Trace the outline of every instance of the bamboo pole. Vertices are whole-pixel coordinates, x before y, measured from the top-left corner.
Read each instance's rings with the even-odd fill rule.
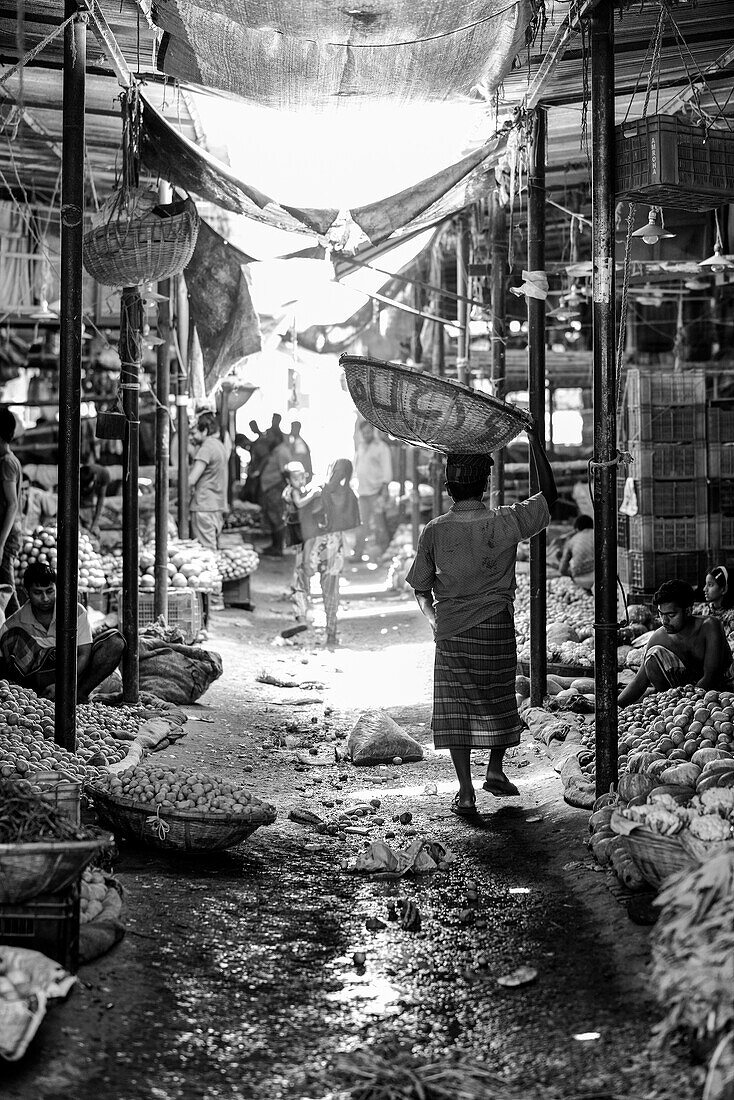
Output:
[[[120,385],[123,409],[126,419],[123,447],[122,512],[123,572],[122,605],[122,631],[127,643],[122,663],[123,699],[126,703],[137,703],[139,696],[139,619],[138,600],[139,578],[139,517],[138,494],[139,444],[139,379],[142,356],[142,333],[143,311],[139,287],[125,287],[122,292],[120,328]]]
[[[157,347],[156,383],[155,500],[155,560],[154,617],[168,618],[168,531],[169,507],[170,420],[169,398],[170,394],[170,360],[171,356],[170,327],[170,305],[171,283],[169,278],[158,283],[158,292],[165,299],[158,304],[158,335],[164,342]],[[159,188],[159,202],[166,203],[171,202],[171,189],[166,183],[160,183]]]
[[[188,538],[189,534],[188,444],[188,375],[189,331],[190,325],[188,299],[184,276],[179,274],[176,281],[177,289],[177,320],[178,368],[176,401],[177,409],[177,447],[178,469],[177,514],[179,534],[180,538]]]
[[[594,425],[593,483],[595,538],[595,684],[596,706],[596,793],[605,793],[617,780],[617,591],[616,568],[616,405],[614,219],[615,197],[614,134],[615,116],[614,93],[614,9],[612,0],[601,0],[591,18],[592,91],[592,198]]]
[[[61,302],[60,325],[59,403],[58,568],[56,623],[55,740],[67,750],[76,752],[78,574],[79,552],[79,481],[81,437],[82,271],[82,251],[84,200],[84,173],[87,15],[79,12],[75,0],[65,0],[65,18],[75,17],[64,31],[61,244]]]
[[[495,188],[490,197],[491,231],[491,301],[492,323],[491,346],[492,351],[491,374],[494,396],[504,399],[506,375],[506,305],[508,262],[507,220],[505,210],[500,201],[499,192]],[[491,477],[491,504],[493,508],[504,504],[504,450],[494,452],[494,466]]]
[[[531,539],[530,550],[530,659],[531,701],[533,706],[541,706],[547,685],[547,652],[546,535],[544,531]],[[529,154],[530,158],[528,177],[528,268],[532,271],[543,270],[545,261],[545,172],[547,117],[546,109],[540,105],[534,110]],[[530,412],[536,423],[540,442],[545,444],[545,301],[527,297],[528,328],[528,363]],[[537,479],[531,467],[530,486],[533,493],[538,492]]]

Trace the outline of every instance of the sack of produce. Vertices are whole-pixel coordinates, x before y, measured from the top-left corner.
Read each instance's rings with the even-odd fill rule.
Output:
[[[80,915],[79,960],[81,964],[90,962],[106,953],[124,937],[125,929],[120,919],[122,908],[122,887],[114,878],[98,868],[87,868],[82,875],[80,890]]]
[[[171,703],[188,704],[196,702],[214,681],[222,675],[223,669],[221,655],[202,647],[177,644],[170,644],[152,639],[140,639],[140,689]]]
[[[385,711],[380,709],[363,712],[359,717],[349,736],[346,753],[356,766],[369,766],[390,763],[398,758],[403,762],[415,762],[423,759],[423,750],[421,745],[401,728]]]

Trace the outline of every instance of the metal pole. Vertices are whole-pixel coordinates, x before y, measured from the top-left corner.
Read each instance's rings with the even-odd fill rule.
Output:
[[[158,308],[158,335],[164,342],[157,347],[156,382],[156,396],[155,495],[155,565],[154,616],[168,619],[168,536],[169,502],[170,420],[169,396],[170,392],[170,304],[171,283],[169,278],[158,283],[158,293],[164,297]],[[169,184],[159,183],[159,202],[168,203],[172,199]]]
[[[547,688],[546,618],[547,614],[546,581],[546,535],[544,531],[531,539],[530,558],[530,648],[531,704],[540,707]],[[544,270],[545,261],[545,173],[547,114],[545,107],[538,106],[533,113],[528,180],[528,268],[532,271]],[[540,441],[545,444],[545,302],[527,297],[528,337],[529,409],[537,425]],[[530,485],[532,493],[539,491],[537,480],[531,470]]]
[[[420,531],[419,463],[419,453],[417,448],[411,446],[411,479],[412,483],[411,500],[411,535],[413,548],[417,548]],[[422,368],[421,320],[417,316],[414,320],[411,344],[411,356],[416,367]],[[414,306],[418,311],[423,307],[423,294],[421,286],[417,284],[414,287]],[[419,268],[418,273],[419,278],[423,273]]]
[[[507,225],[506,212],[499,199],[499,193],[496,189],[490,196],[491,230],[491,297],[492,323],[491,346],[492,350],[491,373],[494,396],[504,399],[506,374],[506,307],[508,252]],[[504,450],[498,450],[493,456],[495,465],[492,471],[491,484],[491,506],[495,507],[504,504]]]
[[[58,569],[56,626],[55,741],[69,751],[76,752],[77,644],[79,536],[79,501],[82,322],[82,247],[84,204],[85,89],[87,15],[79,13],[76,0],[65,0],[65,18],[77,15],[64,32],[61,242],[61,296],[59,384],[59,471],[57,527]]]
[[[599,794],[607,791],[617,780],[617,676],[616,483],[616,412],[614,215],[615,203],[614,126],[614,9],[612,0],[601,0],[591,17],[592,92],[592,215],[593,295],[594,441],[593,482],[595,538],[595,681],[596,707],[596,787]]]
[[[458,331],[456,365],[458,382],[467,383],[469,366],[468,359],[468,323],[469,317],[467,300],[467,292],[469,256],[469,242],[465,216],[460,214],[457,221],[456,254],[456,271],[457,293],[459,297],[457,304],[457,323]]]
[[[127,287],[122,290],[119,345],[121,362],[120,381],[123,409],[126,419],[123,447],[122,512],[123,574],[122,603],[122,631],[127,642],[122,664],[123,700],[127,703],[137,703],[139,696],[139,635],[138,612],[139,562],[139,517],[138,494],[139,438],[139,374],[142,357],[142,338],[143,308],[138,287]]]
[[[189,534],[188,444],[188,380],[189,314],[188,299],[184,277],[180,274],[177,278],[177,321],[178,357],[179,367],[176,403],[177,407],[177,446],[178,470],[177,515],[180,538],[188,538]]]

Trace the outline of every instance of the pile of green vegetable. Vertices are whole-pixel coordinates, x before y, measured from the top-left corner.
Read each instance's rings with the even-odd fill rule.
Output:
[[[90,835],[86,830],[75,825],[68,816],[60,812],[40,795],[30,782],[23,780],[1,779],[0,784],[0,844],[17,844],[47,841],[75,841],[89,839]]]

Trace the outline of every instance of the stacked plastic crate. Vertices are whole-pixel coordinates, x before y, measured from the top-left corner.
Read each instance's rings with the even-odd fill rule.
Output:
[[[710,563],[734,564],[734,401],[712,401],[707,408],[707,445],[709,489],[710,540]]]
[[[628,591],[650,594],[665,580],[678,578],[697,586],[703,579],[710,545],[708,516],[706,418],[706,379],[702,369],[677,373],[629,368],[625,384],[623,421],[620,427],[621,449],[629,451],[634,460],[628,474],[633,478],[638,509],[637,516],[626,518],[619,514],[618,531],[618,574]],[[618,480],[618,499],[622,502],[625,481],[622,475]]]

